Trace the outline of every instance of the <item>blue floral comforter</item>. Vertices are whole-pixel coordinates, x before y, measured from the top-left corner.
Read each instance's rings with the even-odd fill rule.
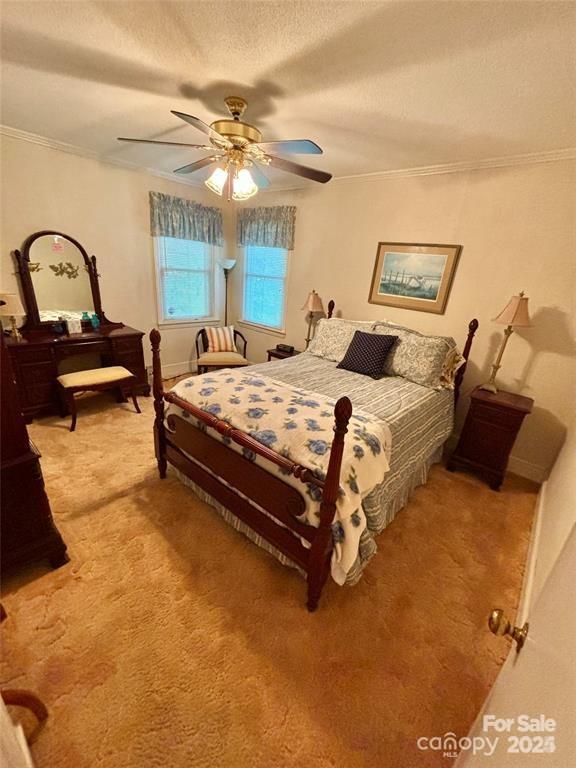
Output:
[[[246,371],[226,369],[180,381],[172,390],[179,397],[228,422],[278,453],[310,469],[320,478],[325,478],[333,434],[335,401],[318,394],[294,387],[263,375],[254,375]],[[340,493],[333,528],[334,548],[332,560],[332,577],[339,584],[343,584],[358,555],[360,537],[367,525],[361,502],[382,480],[389,467],[391,435],[386,423],[373,415],[356,409],[351,418],[346,436],[342,464]],[[303,492],[306,500],[305,523],[318,527],[321,489],[313,484],[305,485],[288,474],[284,480]],[[255,461],[271,471],[283,471],[251,452],[232,443],[231,448],[243,453],[248,460]],[[185,412],[170,406],[169,411],[188,416]],[[230,441],[209,430],[226,442]]]

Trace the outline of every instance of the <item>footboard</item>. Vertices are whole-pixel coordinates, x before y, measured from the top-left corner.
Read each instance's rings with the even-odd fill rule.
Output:
[[[160,333],[155,329],[150,333],[153,361],[153,386],[155,417],[154,428],[156,455],[160,477],[165,478],[168,463],[172,464],[307,573],[307,608],[314,612],[329,573],[333,545],[332,530],[340,483],[340,475],[345,435],[353,409],[347,397],[339,398],[334,409],[334,434],[326,477],[322,480],[309,470],[263,445],[248,434],[213,415],[189,403],[171,392],[164,393],[160,356]],[[174,404],[233,443],[267,460],[306,485],[313,484],[321,490],[320,519],[318,529],[303,523],[296,518],[304,511],[304,500],[297,490],[261,467],[173,413],[168,418],[168,430],[165,424],[165,402]],[[309,545],[304,547],[302,539]]]

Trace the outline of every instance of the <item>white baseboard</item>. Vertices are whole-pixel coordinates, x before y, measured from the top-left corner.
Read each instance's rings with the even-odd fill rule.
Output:
[[[185,361],[177,363],[162,364],[162,370],[163,378],[166,379],[176,377],[188,373],[193,374],[197,374],[196,360],[192,361]],[[151,383],[152,377],[152,366],[148,364],[147,369],[148,378]],[[249,364],[251,365],[256,364],[250,360]]]
[[[548,475],[548,470],[544,467],[537,465],[515,456],[511,455],[509,459],[508,467],[508,471],[512,473],[539,483],[543,483],[546,479]],[[448,439],[446,443],[446,449],[449,454],[455,449],[458,441],[459,435],[453,433]]]
[[[164,379],[171,378],[187,373],[194,374],[196,373],[196,365],[195,361],[185,361],[177,363],[162,364],[162,374]],[[151,381],[152,376],[152,366],[148,364],[147,369],[148,378]]]
[[[539,483],[543,483],[547,479],[548,471],[543,467],[519,458],[512,455],[509,460],[508,467],[508,471]]]
[[[530,541],[522,587],[515,624],[519,626],[523,625],[529,615],[533,600],[534,581],[541,534],[542,522],[546,501],[546,495],[547,483],[545,480],[540,489],[531,531]]]

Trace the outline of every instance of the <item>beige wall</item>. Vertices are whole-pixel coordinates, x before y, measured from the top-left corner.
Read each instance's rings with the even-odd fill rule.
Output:
[[[89,253],[97,256],[103,307],[108,319],[122,322],[148,333],[157,323],[152,240],[149,233],[149,214],[148,191],[154,190],[214,205],[219,203],[211,193],[149,174],[130,170],[3,135],[1,145],[2,223],[0,239],[2,249],[0,290],[14,292],[18,287],[10,251],[20,247],[26,236],[37,230],[52,229],[69,234],[81,242]],[[185,370],[193,355],[195,327],[183,326],[176,328],[162,328],[164,361],[167,374],[173,374]],[[230,234],[234,220],[233,209],[224,202],[227,239],[232,242]],[[149,343],[145,338],[144,349],[149,361]]]
[[[301,348],[306,334],[305,313],[300,310],[311,287],[325,299],[334,298],[343,317],[390,319],[430,333],[452,334],[463,344],[469,319],[476,316],[481,322],[465,384],[465,392],[487,377],[501,336],[501,328],[490,321],[514,292],[523,289],[528,293],[535,326],[513,335],[504,359],[500,380],[503,387],[535,397],[535,412],[527,419],[515,447],[511,467],[520,473],[540,480],[556,456],[573,406],[576,376],[575,341],[575,162],[567,161],[518,167],[405,178],[342,180],[308,190],[261,194],[258,204],[295,203],[298,207],[295,251],[290,264],[286,337],[244,329],[249,339],[249,359],[265,360],[265,350],[282,340]],[[214,205],[216,199],[208,192],[147,174],[121,168],[10,137],[2,137],[2,290],[15,290],[16,282],[10,253],[30,232],[47,228],[68,232],[98,257],[104,308],[108,316],[147,332],[157,323],[154,282],[152,241],[149,235],[148,191],[152,189]],[[444,316],[370,305],[367,300],[377,243],[383,241],[461,243],[464,248]],[[194,327],[162,328],[164,368],[170,375],[185,369],[193,357]],[[232,319],[240,315],[242,271],[241,262],[231,274]],[[235,255],[235,209],[223,202],[228,255]],[[464,397],[458,413],[460,423],[467,404]]]
[[[465,393],[488,376],[503,329],[491,321],[515,291],[526,290],[535,326],[513,335],[506,351],[499,379],[502,387],[535,398],[535,411],[527,418],[513,452],[513,471],[541,480],[558,452],[573,405],[576,386],[575,338],[575,162],[568,161],[499,169],[391,179],[337,180],[328,185],[308,190],[261,195],[261,204],[290,203],[297,205],[296,241],[289,274],[286,339],[249,330],[249,357],[254,360],[264,360],[265,350],[283,340],[302,349],[306,332],[305,314],[300,309],[310,289],[315,288],[326,302],[332,297],[344,317],[367,319],[389,319],[429,333],[451,334],[463,345],[469,320],[477,316],[480,324],[464,386]],[[372,305],[367,300],[378,241],[463,244],[463,250],[444,316]],[[236,307],[240,306],[241,268],[233,273]],[[459,410],[459,423],[468,404],[464,397]]]

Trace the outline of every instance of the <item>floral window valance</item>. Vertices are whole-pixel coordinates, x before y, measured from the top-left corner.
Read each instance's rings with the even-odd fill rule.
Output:
[[[156,192],[150,192],[150,227],[151,235],[191,240],[208,243],[219,246],[223,244],[222,210],[214,207],[206,207],[198,203],[185,199]]]
[[[294,239],[296,206],[274,206],[272,207],[242,208],[238,213],[237,226],[237,243],[241,246],[251,245],[284,248],[292,251],[294,247]]]

